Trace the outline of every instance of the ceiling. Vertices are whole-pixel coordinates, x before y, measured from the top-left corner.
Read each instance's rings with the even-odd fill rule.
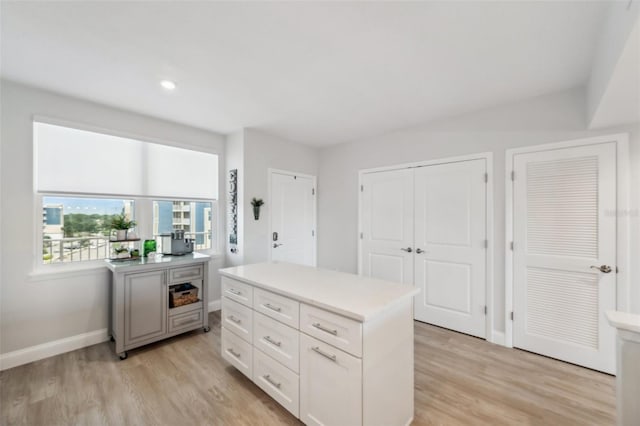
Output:
[[[588,80],[597,40],[607,12],[608,3],[591,1],[345,2],[1,2],[1,74],[5,78],[86,99],[222,133],[250,126],[293,141],[320,146],[358,139],[452,115],[584,85]],[[169,93],[158,85],[163,78],[177,82],[177,90]]]

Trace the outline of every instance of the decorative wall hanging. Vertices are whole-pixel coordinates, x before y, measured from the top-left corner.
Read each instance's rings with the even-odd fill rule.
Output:
[[[237,187],[238,169],[233,169],[229,171],[229,228],[229,236],[230,250],[233,254],[237,252],[238,227],[237,222],[238,202]]]

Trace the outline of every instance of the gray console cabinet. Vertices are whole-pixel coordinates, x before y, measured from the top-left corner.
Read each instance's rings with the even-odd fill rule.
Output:
[[[167,283],[165,269],[147,272],[133,273],[124,275],[124,322],[126,326],[124,332],[124,345],[129,347],[139,343],[144,343],[148,340],[165,335],[168,327],[167,320]]]
[[[209,256],[195,253],[178,257],[163,257],[153,261],[145,259],[122,262],[107,261],[107,265],[112,273],[111,287],[110,332],[112,339],[115,343],[115,351],[122,359],[126,359],[128,350],[198,328],[209,331],[208,320],[208,266]],[[169,308],[169,290],[171,285],[189,283],[199,288],[199,302],[173,308]]]

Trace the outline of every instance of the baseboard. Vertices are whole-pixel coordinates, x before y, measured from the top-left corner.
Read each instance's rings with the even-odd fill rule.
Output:
[[[102,329],[73,336],[29,347],[0,355],[0,371],[64,353],[103,342],[108,341],[109,337],[107,329]]]
[[[491,342],[498,345],[505,346],[505,334],[506,333],[502,332],[493,331],[492,334],[491,338]]]
[[[221,309],[221,300],[219,299],[217,300],[216,300],[209,302],[208,307],[208,312],[212,312],[217,311]]]

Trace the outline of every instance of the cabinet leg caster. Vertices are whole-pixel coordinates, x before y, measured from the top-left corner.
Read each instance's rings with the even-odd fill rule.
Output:
[[[205,326],[203,329],[203,330],[205,333],[210,331],[210,327],[209,326]]]
[[[127,352],[123,352],[123,353],[119,355],[120,360],[124,360],[127,359],[128,355]]]
[[[110,340],[111,342],[115,342],[115,340],[113,336],[110,336]]]

